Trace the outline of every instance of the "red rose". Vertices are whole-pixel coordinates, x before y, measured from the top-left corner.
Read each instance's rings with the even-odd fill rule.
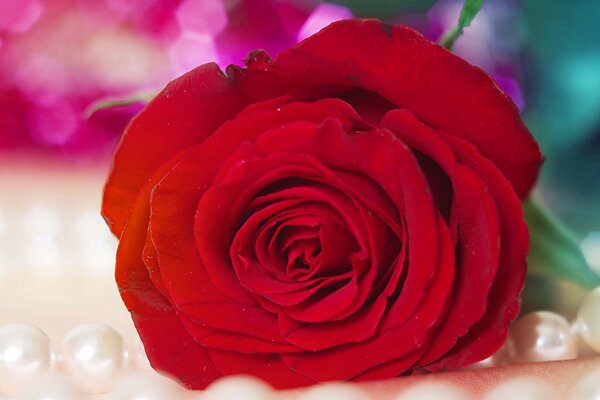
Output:
[[[374,20],[339,21],[272,60],[262,51],[251,53],[245,67],[230,66],[224,75],[215,64],[203,65],[170,83],[130,124],[119,147],[105,191],[103,212],[113,232],[120,237],[116,276],[121,295],[131,313],[153,367],[175,375],[191,388],[202,388],[220,376],[241,373],[254,374],[281,388],[332,380],[358,380],[388,378],[418,370],[454,369],[487,357],[500,347],[519,308],[519,295],[525,275],[528,235],[519,200],[527,195],[536,178],[542,158],[537,145],[521,121],[515,106],[486,74],[405,26],[390,26]]]

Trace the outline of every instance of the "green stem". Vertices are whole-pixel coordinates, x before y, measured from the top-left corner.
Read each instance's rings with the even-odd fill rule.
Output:
[[[456,41],[464,32],[464,28],[470,26],[472,22],[480,10],[483,4],[483,0],[465,0],[461,11],[457,25],[453,27],[447,32],[444,34],[440,40],[440,44],[451,51]]]
[[[440,40],[440,45],[450,50],[453,48],[454,44],[458,38],[462,35],[463,31],[463,29],[462,29],[457,25],[444,34]]]
[[[600,285],[600,276],[594,272],[587,262],[580,247],[579,242],[570,231],[549,213],[541,208],[533,199],[524,204],[525,217],[529,226],[530,236],[529,272],[572,282],[586,289],[591,289]]]
[[[97,112],[101,110],[131,105],[139,103],[145,104],[149,102],[157,93],[148,91],[146,92],[141,92],[137,93],[124,97],[120,98],[116,98],[102,99],[96,101],[91,104],[84,110],[83,116],[86,120]]]

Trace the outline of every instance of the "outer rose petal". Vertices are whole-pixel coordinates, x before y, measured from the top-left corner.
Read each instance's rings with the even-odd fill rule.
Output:
[[[132,311],[132,318],[143,342],[151,363],[157,369],[171,375],[187,387],[191,389],[202,389],[215,380],[223,376],[222,372],[216,368],[205,347],[193,340],[181,323],[175,311],[171,310],[167,312],[155,312],[148,314],[138,314]]]
[[[424,38],[418,33],[404,26],[384,24],[376,20],[346,20],[333,23],[315,35],[277,56],[272,63],[272,73],[281,75],[282,79],[295,81],[300,85],[323,84],[341,84],[359,87],[373,91],[395,104],[410,111],[427,124],[443,129],[450,134],[463,138],[474,144],[480,153],[494,162],[511,183],[520,197],[526,197],[536,179],[542,158],[538,145],[520,119],[518,110],[508,96],[504,94],[486,73]]]
[[[240,96],[215,63],[202,65],[173,81],[145,107],[143,111],[133,119],[122,138],[115,156],[113,169],[105,186],[102,212],[114,234],[120,236],[130,210],[141,187],[165,161],[178,151],[204,140],[228,119],[232,118],[243,106]]]
[[[526,257],[529,247],[529,234],[524,219],[521,205],[512,188],[498,169],[488,160],[480,155],[472,144],[456,138],[449,138],[450,142],[461,162],[478,172],[481,177],[488,185],[496,201],[502,222],[500,269],[489,294],[489,301],[485,315],[470,331],[468,335],[460,339],[455,347],[439,362],[429,367],[430,371],[445,368],[454,368],[458,366],[466,365],[479,360],[481,354],[492,353],[500,348],[506,337],[509,323],[518,315],[520,300],[519,294],[522,289],[526,273]]]
[[[456,157],[446,140],[447,135],[432,130],[405,110],[395,110],[388,113],[382,121],[383,125],[390,128],[412,148],[430,158],[448,175],[453,187],[452,219],[456,221],[457,229],[457,275],[455,291],[452,304],[433,343],[424,358],[423,363],[435,361],[447,351],[454,344],[458,338],[468,332],[471,326],[485,314],[489,292],[498,268],[499,258],[500,226],[496,204],[486,184],[470,169],[457,162]],[[480,358],[485,358],[488,354],[482,354]]]
[[[439,229],[441,248],[438,257],[440,265],[437,277],[436,283],[430,287],[431,293],[447,299],[447,303],[441,307],[440,303],[428,298],[428,303],[424,303],[421,313],[426,312],[431,312],[430,308],[434,309],[434,317],[430,319],[432,326],[439,326],[439,319],[451,301],[451,296],[452,278],[456,276],[455,267],[455,261],[453,256],[455,251],[454,244],[449,229],[441,217],[438,217],[437,225]],[[385,379],[390,377],[399,376],[404,373],[412,370],[409,368],[419,365],[419,360],[430,347],[435,336],[429,334],[429,340],[422,346],[410,354],[376,366],[362,373],[354,378],[356,380],[368,380]]]
[[[145,229],[149,212],[146,197],[141,197],[133,208],[131,216],[125,228],[119,245],[116,275],[121,295],[134,321],[152,365],[172,375],[191,388],[201,388],[223,375],[216,369],[205,348],[193,340],[185,330],[170,303],[154,286],[140,256],[145,244]]]

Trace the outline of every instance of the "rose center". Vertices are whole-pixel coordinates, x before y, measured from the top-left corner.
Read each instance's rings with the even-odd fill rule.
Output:
[[[349,261],[352,253],[358,250],[356,242],[349,233],[334,224],[324,220],[315,226],[286,226],[281,229],[277,239],[281,252],[285,261],[285,266],[287,275],[294,278],[299,278],[311,276],[330,276],[348,271],[351,267]],[[323,253],[322,249],[328,250]]]

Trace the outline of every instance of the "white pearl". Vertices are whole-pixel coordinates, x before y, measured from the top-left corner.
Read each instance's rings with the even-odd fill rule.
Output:
[[[249,376],[240,375],[236,376],[230,376],[222,378],[214,382],[206,388],[205,392],[199,397],[199,400],[276,400],[278,397],[277,393],[267,384],[259,379]]]
[[[400,393],[394,400],[441,400],[439,399],[448,400],[461,400],[470,399],[469,395],[454,385],[449,383],[431,380],[415,384]]]
[[[559,400],[560,398],[555,388],[548,382],[536,377],[526,376],[523,376],[511,379],[496,386],[484,396],[484,400]]]
[[[577,321],[580,335],[589,346],[597,352],[600,353],[600,286],[587,295],[580,306],[578,313]]]
[[[10,394],[14,394],[19,392],[35,378],[47,371],[50,365],[50,342],[48,336],[38,328],[27,324],[12,324],[0,327],[0,386],[3,392]]]
[[[182,399],[184,396],[184,390],[174,381],[160,375],[153,371],[147,371],[141,372],[131,372],[121,376],[115,383],[110,399],[113,400],[171,400]]]
[[[24,394],[21,398],[25,400],[80,400],[84,397],[82,394],[66,376],[55,372],[55,373],[45,375],[39,378],[34,379],[26,389],[25,388]]]
[[[485,359],[466,367],[465,369],[478,369],[494,367],[499,366],[503,366],[511,364],[512,358],[514,351],[514,346],[511,338],[509,337],[498,351]]]
[[[124,352],[123,339],[118,333],[108,326],[100,324],[84,324],[73,329],[64,338],[61,345],[64,369],[77,380],[78,385],[87,393],[92,394],[104,393],[109,390],[115,377],[123,366]]]
[[[583,327],[581,326],[581,322],[577,319],[571,322],[571,330],[576,338],[578,358],[588,358],[597,355],[597,352],[592,348],[591,348],[582,335],[582,331]]]
[[[372,398],[367,393],[354,384],[344,383],[322,383],[305,390],[296,400],[331,400],[335,399],[354,400],[369,400]]]
[[[552,312],[538,311],[526,315],[520,318],[511,328],[510,335],[514,348],[514,352],[513,357],[516,362],[532,362],[573,359],[577,357],[577,349],[576,338],[571,331],[569,323],[561,316]]]
[[[572,388],[569,392],[568,400],[600,400],[600,367],[592,370],[587,373],[577,381],[574,384]]]

